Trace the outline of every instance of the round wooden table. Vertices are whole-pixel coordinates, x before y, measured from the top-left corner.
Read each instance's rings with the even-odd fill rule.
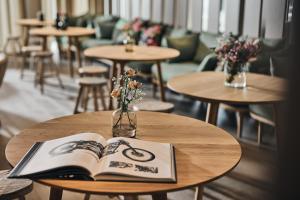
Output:
[[[230,171],[237,165],[241,157],[241,148],[238,142],[229,134],[223,130],[214,126],[192,118],[171,114],[151,112],[137,112],[138,121],[137,136],[139,139],[160,142],[172,143],[175,147],[177,174],[177,183],[146,183],[95,181],[57,180],[38,180],[40,183],[51,186],[51,192],[50,199],[57,199],[61,198],[63,189],[73,191],[93,194],[116,195],[132,195],[149,194],[153,195],[153,199],[166,200],[166,193],[170,191],[174,191],[192,187],[198,187],[198,199],[201,199],[201,193],[203,185],[208,182],[217,179]],[[26,129],[10,140],[7,145],[5,153],[7,159],[12,166],[15,166],[22,157],[29,149],[34,142],[48,140],[83,132],[95,132],[101,134],[107,139],[112,136],[111,127],[111,118],[112,112],[109,111],[103,112],[87,113],[79,114],[55,119],[38,124],[31,128]]]
[[[175,92],[209,103],[207,110],[206,121],[216,126],[219,105],[220,103],[239,104],[274,104],[274,110],[277,111],[277,104],[281,102],[285,99],[286,80],[280,78],[264,75],[251,73],[247,73],[247,86],[243,89],[227,87],[224,86],[224,72],[200,72],[174,77],[167,84],[168,88]]]
[[[33,27],[38,27],[49,26],[54,24],[54,20],[46,20],[42,21],[35,18],[23,18],[25,19],[20,19],[16,21],[18,25],[19,25],[25,28],[24,34],[25,32],[24,41],[24,45],[26,46],[28,45],[29,37],[29,29]]]
[[[76,51],[77,55],[76,55],[78,66],[81,67],[82,65],[81,57],[80,52],[80,44],[79,37],[87,36],[95,34],[95,30],[94,29],[79,27],[69,27],[65,30],[59,30],[54,27],[46,27],[42,28],[38,28],[30,30],[30,35],[38,36],[43,38],[43,50],[46,50],[47,46],[47,37],[51,36],[58,37],[64,36],[68,37],[69,46],[68,49],[68,57],[70,72],[71,77],[73,77],[74,73],[72,62],[71,53],[72,40],[74,37],[74,44],[76,48]]]
[[[117,76],[117,64],[121,64],[120,65],[121,74],[123,74],[125,64],[132,61],[149,62],[155,62],[157,66],[159,82],[161,98],[162,101],[165,101],[165,97],[164,90],[162,75],[160,62],[164,60],[170,59],[179,56],[180,52],[175,49],[159,47],[147,46],[134,46],[134,52],[125,52],[125,46],[119,45],[115,45],[113,46],[105,46],[89,48],[84,51],[84,55],[91,58],[106,59],[113,61],[112,73],[110,79]],[[112,100],[110,97],[110,104],[109,108],[112,109]],[[111,79],[111,87],[113,83]]]

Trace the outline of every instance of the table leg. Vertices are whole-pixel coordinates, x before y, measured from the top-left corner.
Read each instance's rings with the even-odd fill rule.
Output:
[[[50,193],[49,200],[60,200],[62,199],[63,189],[54,187],[51,187],[50,189]]]
[[[208,104],[206,118],[206,122],[214,125],[218,125],[217,124],[218,113],[219,103],[213,102],[209,103]]]
[[[44,36],[42,38],[42,47],[43,51],[46,51],[47,49],[47,38],[48,37]]]
[[[115,77],[116,77],[117,73],[117,62],[115,61],[113,61],[113,65],[111,69],[110,70],[110,78],[109,76],[110,80],[110,93],[113,89],[113,82],[112,78]],[[112,110],[113,108],[113,100],[111,96],[110,95],[109,93],[109,110]]]
[[[68,47],[67,54],[68,60],[68,64],[70,72],[70,75],[73,79],[74,75],[73,67],[72,58],[71,48],[72,44],[72,39],[70,36],[68,39]]]
[[[138,200],[138,196],[136,195],[126,195],[125,197],[124,195],[124,200]]]
[[[153,194],[152,196],[152,200],[167,200],[167,193],[156,193],[158,194]]]
[[[165,101],[164,85],[162,75],[161,66],[160,61],[157,61],[157,67],[159,83],[160,91],[160,95],[161,101]]]
[[[76,56],[78,67],[81,68],[82,66],[82,62],[80,48],[80,43],[78,37],[75,37],[75,41],[76,51]]]
[[[283,140],[282,142],[283,139],[281,133],[282,135],[281,125],[282,119],[278,116],[281,116],[278,114],[283,112],[280,112],[280,103],[274,103],[273,106],[274,117],[275,127],[276,140],[277,146],[277,152],[279,152],[280,144],[282,144]]]
[[[196,188],[195,196],[194,200],[202,200],[203,198],[203,186],[201,185]]]
[[[29,42],[29,27],[24,27],[25,31],[23,32],[25,32],[24,39],[24,46],[28,46]]]

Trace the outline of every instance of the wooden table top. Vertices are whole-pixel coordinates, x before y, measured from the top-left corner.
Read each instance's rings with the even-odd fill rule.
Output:
[[[43,26],[52,25],[54,24],[54,20],[47,20],[41,21],[35,18],[27,18],[25,19],[21,19],[17,20],[17,24],[21,25],[22,26],[30,26],[34,27]]]
[[[79,27],[69,27],[65,30],[59,30],[54,27],[44,27],[42,28],[37,28],[30,30],[30,35],[45,36],[74,36],[72,37],[79,36],[84,36],[96,34],[94,29]]]
[[[156,192],[167,192],[199,185],[218,178],[233,169],[238,163],[241,157],[241,148],[238,142],[229,134],[223,130],[207,123],[192,118],[171,114],[151,112],[137,112],[138,125],[137,132],[137,137],[144,140],[171,143],[175,146],[178,183],[145,183],[123,182],[63,180],[39,180],[39,182],[47,185],[54,186],[73,191],[82,192],[88,192],[96,194],[148,194]],[[83,132],[94,132],[99,133],[107,139],[111,137],[111,111],[78,114],[55,119],[38,124],[33,127],[24,130],[19,134],[10,140],[7,145],[5,153],[7,159],[14,167],[17,163],[28,150],[34,142],[48,140]]]
[[[262,103],[274,103],[282,101],[285,99],[285,94],[286,80],[279,78],[270,76],[251,73],[247,73],[247,87],[242,89],[238,88],[224,87],[224,72],[198,72],[172,78],[167,84],[168,88],[178,93],[183,94],[200,100],[211,102],[228,103],[249,104],[253,103],[257,104]]]
[[[108,45],[110,46],[105,46],[95,47],[89,48],[84,51],[84,55],[87,57],[106,59],[120,61],[156,61],[169,59],[177,57],[180,53],[179,51],[175,49],[159,47],[147,46],[134,46],[134,51],[132,52],[126,52],[125,50],[125,46],[119,45]]]

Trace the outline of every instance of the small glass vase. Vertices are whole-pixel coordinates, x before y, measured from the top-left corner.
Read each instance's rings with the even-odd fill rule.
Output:
[[[125,51],[128,52],[133,52],[134,50],[135,41],[133,37],[129,34],[127,34],[125,40],[124,38],[123,43],[125,46]]]
[[[247,81],[246,77],[247,65],[244,63],[237,63],[233,65],[226,62],[224,66],[224,70],[225,78],[224,85],[228,87],[241,88],[245,88],[246,86],[246,81]]]
[[[112,113],[112,131],[113,137],[125,137],[134,138],[136,135],[137,121],[136,112],[135,112],[131,110],[119,108]]]

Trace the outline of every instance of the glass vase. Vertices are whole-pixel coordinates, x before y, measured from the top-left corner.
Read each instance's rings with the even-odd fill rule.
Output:
[[[124,46],[125,44],[125,51],[128,52],[133,52],[134,50],[135,41],[133,37],[129,34],[128,33],[123,41]]]
[[[112,114],[112,131],[113,137],[126,137],[133,138],[136,136],[136,132],[137,122],[136,112],[135,112],[131,110],[125,110],[120,108],[120,109],[115,110]]]
[[[247,66],[245,63],[241,63],[229,64],[227,61],[224,66],[224,70],[225,78],[224,85],[228,87],[241,88],[245,88],[246,86],[246,76]]]

